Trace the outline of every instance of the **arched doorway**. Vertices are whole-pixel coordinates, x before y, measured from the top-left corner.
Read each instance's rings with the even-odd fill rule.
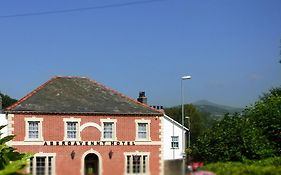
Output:
[[[84,175],[99,175],[99,159],[97,155],[93,153],[90,153],[86,155],[84,161]]]

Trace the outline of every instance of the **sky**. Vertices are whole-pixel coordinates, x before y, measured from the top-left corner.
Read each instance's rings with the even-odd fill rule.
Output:
[[[0,91],[14,98],[19,99],[56,75],[67,76],[83,76],[97,81],[132,98],[137,98],[139,91],[145,91],[150,105],[162,105],[168,107],[181,104],[181,76],[190,75],[192,79],[183,81],[184,102],[189,103],[204,99],[220,104],[238,107],[243,107],[254,103],[262,93],[266,92],[270,89],[281,85],[280,43],[281,35],[281,0],[130,0],[24,0],[0,0]]]

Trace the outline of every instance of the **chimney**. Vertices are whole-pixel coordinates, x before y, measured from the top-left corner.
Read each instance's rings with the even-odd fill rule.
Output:
[[[142,103],[147,104],[147,97],[145,97],[145,93],[146,92],[142,91],[140,92],[139,93],[139,97],[137,99],[138,102]]]

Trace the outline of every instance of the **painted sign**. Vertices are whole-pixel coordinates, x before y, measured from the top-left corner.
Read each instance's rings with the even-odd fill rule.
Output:
[[[45,141],[44,144],[44,146],[134,146],[135,144],[135,142],[133,141]]]

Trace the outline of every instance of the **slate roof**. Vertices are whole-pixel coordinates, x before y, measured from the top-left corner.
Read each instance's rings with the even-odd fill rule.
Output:
[[[6,109],[5,111],[11,113],[58,113],[87,114],[122,114],[155,115],[163,115],[161,112],[137,101],[121,94],[107,87],[87,78],[81,77],[55,77],[50,80],[36,89],[20,100],[16,103]]]

